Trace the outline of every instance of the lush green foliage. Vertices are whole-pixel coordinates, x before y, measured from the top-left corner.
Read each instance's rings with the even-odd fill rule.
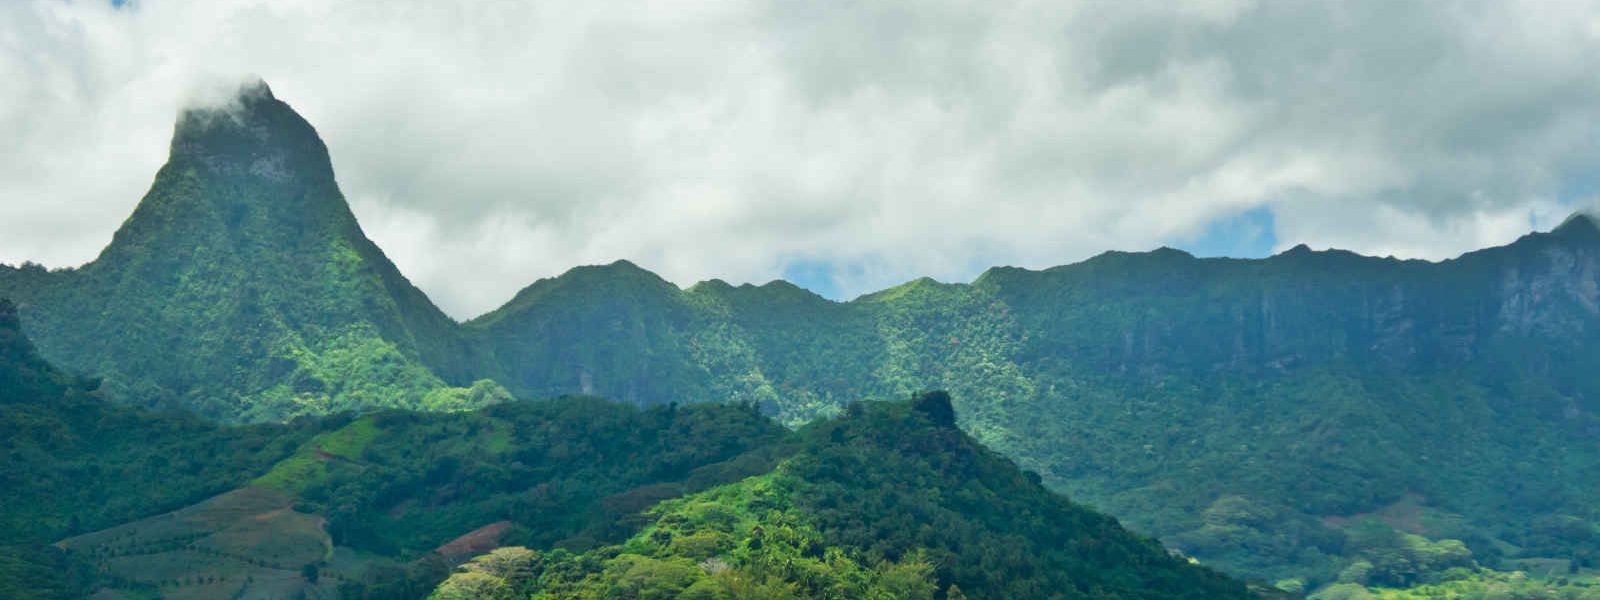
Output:
[[[1404,588],[1370,586],[1349,582],[1334,584],[1309,596],[1313,600],[1600,600],[1600,580],[1591,575],[1553,574],[1538,576],[1522,571],[1500,571],[1458,568],[1437,575],[1432,582]]]
[[[299,510],[327,515],[334,543],[361,551],[412,559],[425,554],[456,537],[497,520],[507,520],[513,526],[499,538],[510,543],[585,548],[612,535],[616,521],[655,501],[761,470],[761,462],[727,464],[732,459],[778,442],[783,430],[751,410],[716,406],[637,408],[592,398],[571,397],[553,401],[508,403],[472,413],[439,414],[384,412],[367,415],[311,440],[297,453],[254,482],[294,493],[300,499]]]
[[[439,591],[443,598],[485,587],[564,597],[666,597],[683,591],[697,597],[955,598],[982,597],[1243,598],[1243,586],[1168,554],[1159,544],[1123,531],[1113,520],[1067,502],[957,429],[955,412],[944,393],[926,394],[912,404],[854,404],[849,416],[788,432],[757,413],[753,404],[637,407],[578,396],[546,402],[504,402],[474,412],[426,413],[391,411],[296,421],[295,425],[230,428],[108,405],[77,381],[56,373],[29,348],[11,311],[0,309],[0,412],[8,432],[4,496],[9,537],[0,556],[0,591],[22,597],[72,597],[97,584],[136,593],[252,589],[249,574],[297,569],[303,584],[357,598],[414,598],[439,579],[455,544],[518,544],[541,549],[520,554],[506,549],[478,562]],[[67,535],[147,516],[246,483],[255,486],[180,510],[62,542],[88,554],[64,554],[43,545]],[[549,574],[534,583],[521,572]]]
[[[0,269],[0,294],[21,303],[28,330],[47,358],[65,369],[102,378],[110,395],[138,405],[191,410],[209,418],[231,421],[282,421],[294,416],[381,407],[427,408],[428,393],[451,382],[469,383],[452,364],[465,357],[454,333],[455,325],[405,279],[360,230],[337,188],[326,149],[312,128],[263,86],[246,90],[235,109],[189,110],[176,126],[170,157],[136,210],[97,259],[77,270]]]
[[[190,504],[237,486],[291,452],[310,432],[312,424],[300,423],[284,426],[219,427],[188,416],[149,413],[105,403],[91,388],[92,383],[62,375],[45,363],[23,336],[12,305],[0,299],[0,433],[0,554],[0,598],[74,597],[82,578],[47,544],[65,536],[101,528]]]
[[[636,598],[932,598],[937,589],[932,564],[913,553],[902,561],[863,565],[850,550],[827,546],[823,535],[786,501],[788,492],[774,475],[752,478],[739,484],[662,504],[651,512],[658,519],[628,542],[576,555],[563,550],[541,552],[519,547],[502,548],[468,563],[434,592],[433,598],[605,598],[618,596]]]
[[[553,598],[946,598],[961,595],[979,598],[1244,598],[1245,587],[1167,553],[1159,544],[1124,531],[1114,520],[1077,506],[1043,488],[1035,477],[987,450],[955,428],[947,394],[931,392],[910,403],[854,404],[847,417],[816,423],[797,432],[798,447],[773,472],[699,494],[664,502],[649,512],[655,520],[627,542],[579,554],[517,550],[490,555],[470,564],[435,593],[438,598],[548,597]]]
[[[1268,260],[1199,260],[1171,249],[1145,254],[1111,253],[1077,265],[1040,271],[995,268],[970,285],[947,285],[924,279],[847,303],[832,303],[781,282],[758,287],[706,282],[683,292],[628,263],[586,268],[532,286],[504,308],[466,325],[500,362],[492,376],[516,390],[546,393],[577,388],[644,401],[731,396],[753,400],[791,425],[839,413],[848,399],[898,397],[920,388],[946,388],[957,395],[963,428],[1074,497],[1101,507],[1211,564],[1272,580],[1299,577],[1314,585],[1331,581],[1358,556],[1339,522],[1409,502],[1441,522],[1431,536],[1463,540],[1486,565],[1504,556],[1600,557],[1593,530],[1600,517],[1600,500],[1578,482],[1600,480],[1600,453],[1591,440],[1600,427],[1600,376],[1588,366],[1600,361],[1595,276],[1600,270],[1600,232],[1584,217],[1557,230],[1442,264],[1377,259],[1299,248]]]
[[[385,558],[342,585],[354,597],[416,597],[444,575],[436,550],[456,537],[501,520],[510,525],[495,540],[580,549],[628,535],[636,512],[658,501],[769,470],[787,432],[746,405],[639,408],[590,398],[501,403],[481,411],[431,414],[394,411],[297,421],[289,426],[220,427],[187,416],[152,413],[105,403],[86,383],[56,373],[26,344],[10,304],[0,304],[0,431],[0,532],[0,597],[72,597],[93,579],[47,543],[175,509],[245,484],[278,489],[298,498],[297,510],[326,516],[330,542],[360,555]],[[127,530],[170,531],[138,545],[156,561],[175,542],[193,552],[213,552],[202,530],[189,533],[189,518],[173,524],[154,522]],[[84,560],[142,560],[128,550],[109,546]],[[470,394],[504,395],[494,384],[479,384]],[[212,576],[189,574],[173,581],[212,581]],[[412,566],[384,567],[416,560]]]

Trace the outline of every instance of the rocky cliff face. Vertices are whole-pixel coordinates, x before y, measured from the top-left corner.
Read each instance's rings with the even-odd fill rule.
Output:
[[[1591,217],[1577,215],[1553,232],[1545,235],[1516,262],[1508,261],[1502,265],[1496,293],[1499,303],[1496,319],[1499,332],[1514,335],[1564,339],[1582,336],[1594,330],[1600,311],[1600,233]]]
[[[1099,370],[1147,377],[1186,372],[1283,372],[1303,366],[1338,363],[1396,372],[1458,368],[1510,347],[1534,342],[1566,347],[1594,340],[1600,320],[1596,278],[1600,236],[1591,217],[1579,215],[1553,232],[1532,234],[1508,246],[1485,250],[1440,263],[1371,258],[1340,251],[1316,252],[1300,246],[1265,260],[1197,259],[1174,251],[1142,254],[1110,253],[1082,263],[1042,271],[998,270],[979,282],[1020,315],[1036,355],[1068,357],[1095,365]]]

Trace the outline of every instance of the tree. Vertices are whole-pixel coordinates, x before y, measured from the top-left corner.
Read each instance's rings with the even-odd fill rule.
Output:
[[[317,583],[320,574],[318,565],[315,563],[308,563],[302,567],[301,572],[302,577],[308,582],[313,584]]]
[[[942,391],[931,391],[916,397],[914,401],[914,408],[925,415],[935,424],[943,427],[954,428],[956,424],[956,416],[949,393]]]

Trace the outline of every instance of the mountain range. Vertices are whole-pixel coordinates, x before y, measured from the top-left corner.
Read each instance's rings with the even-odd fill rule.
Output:
[[[1600,560],[1600,372],[1600,230],[1592,216],[1576,215],[1555,229],[1441,262],[1376,258],[1300,246],[1264,260],[1199,259],[1180,251],[1110,252],[1080,263],[1037,271],[997,266],[968,284],[921,279],[847,302],[832,301],[785,282],[735,286],[714,279],[683,289],[627,261],[583,267],[531,284],[498,310],[460,324],[445,316],[365,237],[338,188],[326,148],[311,127],[263,84],[254,84],[228,106],[185,111],[175,129],[170,156],[141,202],[97,260],[72,270],[0,266],[0,295],[17,303],[21,326],[45,361],[98,383],[78,386],[118,405],[195,413],[212,422],[259,424],[214,435],[278,437],[291,419],[358,411],[493,411],[514,399],[592,394],[654,409],[710,402],[746,406],[785,425],[851,422],[851,407],[864,400],[901,400],[928,389],[949,390],[958,427],[1056,489],[1225,572],[1309,590],[1334,583],[1410,586],[1429,577],[1416,553],[1442,552],[1453,566],[1515,567],[1557,559],[1578,573]],[[264,473],[305,440],[248,460]]]
[[[421,413],[394,409],[297,420],[290,425],[218,426],[185,414],[158,413],[111,404],[93,384],[50,368],[23,335],[13,306],[0,301],[0,487],[0,598],[63,598],[403,598],[438,597],[508,598],[513,590],[559,597],[693,598],[1016,598],[1250,598],[1245,585],[1171,554],[1154,540],[1127,532],[1113,519],[1070,502],[957,429],[949,395],[929,392],[909,402],[852,404],[851,414],[790,433],[746,404],[662,405],[647,409],[593,398],[503,402],[477,411]],[[465,571],[446,580],[453,566],[486,551],[467,565],[494,571]]]

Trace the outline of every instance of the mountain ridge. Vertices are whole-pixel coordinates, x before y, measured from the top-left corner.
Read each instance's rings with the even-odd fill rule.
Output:
[[[1510,248],[1531,237],[1553,236],[1570,240],[1588,241],[1592,234],[1600,237],[1600,218],[1579,210],[1573,213],[1551,230],[1531,231],[1510,242],[1468,250],[1454,256],[1440,259],[1409,258],[1369,255],[1342,248],[1313,249],[1303,242],[1266,257],[1197,256],[1185,250],[1164,246],[1142,251],[1109,250],[1078,261],[1038,268],[998,265],[988,267],[970,281],[941,282],[925,276],[861,294],[854,298],[842,299],[829,298],[794,282],[780,278],[761,283],[734,284],[717,277],[697,281],[684,285],[670,281],[626,258],[620,258],[608,263],[576,265],[558,274],[540,279],[518,291],[510,300],[480,315],[460,321],[465,324],[479,322],[516,304],[522,295],[541,283],[561,281],[576,271],[589,271],[624,265],[666,282],[683,291],[689,291],[699,286],[743,290],[777,285],[796,288],[831,303],[846,304],[927,281],[942,285],[978,285],[990,271],[1035,273],[1069,269],[1088,263],[1105,260],[1161,260],[1174,259],[1199,262],[1252,263],[1291,259],[1303,256],[1343,257],[1385,262],[1437,265],[1454,262],[1481,252]]]

